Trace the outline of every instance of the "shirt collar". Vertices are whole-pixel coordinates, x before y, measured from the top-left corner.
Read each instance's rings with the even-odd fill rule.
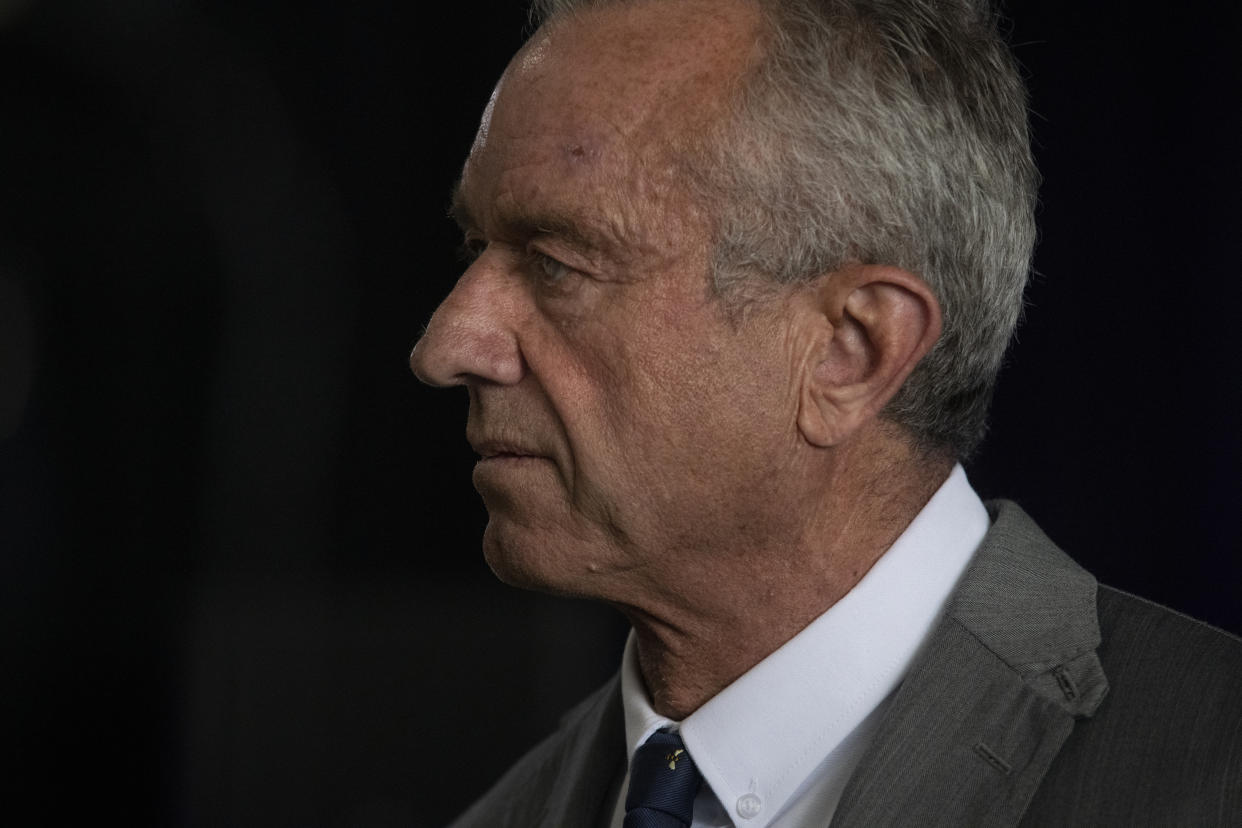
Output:
[[[894,544],[851,591],[807,627],[679,723],[662,717],[651,708],[637,661],[636,643],[632,632],[623,657],[621,683],[629,759],[650,734],[663,726],[677,728],[709,787],[728,811],[746,795],[763,803],[759,813],[736,824],[761,828],[777,817],[812,774],[847,736],[897,687],[937,620],[989,526],[988,514],[958,465]]]

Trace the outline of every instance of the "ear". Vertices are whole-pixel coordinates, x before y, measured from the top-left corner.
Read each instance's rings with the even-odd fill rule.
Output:
[[[799,429],[807,442],[823,447],[839,444],[874,417],[896,393],[920,359],[929,352],[941,333],[941,308],[930,288],[920,277],[899,268],[879,265],[854,265],[822,277],[802,296],[807,313],[798,314],[809,349],[800,369]]]

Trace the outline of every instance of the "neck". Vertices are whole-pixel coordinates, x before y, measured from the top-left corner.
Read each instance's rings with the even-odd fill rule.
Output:
[[[860,474],[859,457],[837,469],[833,479],[851,481],[851,486],[828,485],[795,536],[780,536],[777,543],[761,549],[725,550],[666,588],[664,599],[620,607],[635,628],[640,668],[655,711],[673,720],[683,719],[806,627],[850,591],[907,527],[951,472],[952,461],[901,464],[921,471],[901,474],[891,461],[875,464],[875,457],[868,457],[869,474]]]

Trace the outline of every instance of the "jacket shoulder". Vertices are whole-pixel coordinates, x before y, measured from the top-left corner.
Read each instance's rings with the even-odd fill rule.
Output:
[[[1242,675],[1242,639],[1196,619],[1148,600],[1102,584],[1097,597],[1100,624],[1104,635],[1104,649],[1113,659],[1121,655],[1144,653],[1147,659],[1176,658],[1177,652],[1189,645],[1195,651],[1206,651],[1220,658],[1215,663],[1202,660],[1174,662],[1186,670],[1203,670],[1210,673],[1228,672],[1236,679]]]
[[[1242,696],[1242,640],[1169,609],[1110,587],[1100,586],[1096,600],[1102,641],[1097,652],[1109,683],[1109,693],[1092,717],[1078,721],[1027,813],[1028,824],[1101,825],[1227,825],[1242,811]]]

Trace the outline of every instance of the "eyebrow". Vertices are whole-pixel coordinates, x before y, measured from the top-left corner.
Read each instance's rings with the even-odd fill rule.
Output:
[[[577,247],[603,254],[610,254],[622,244],[618,234],[610,232],[598,223],[588,219],[580,212],[568,212],[549,209],[540,209],[523,203],[506,210],[502,222],[506,230],[526,238],[541,235],[553,235],[564,239]],[[479,228],[480,224],[464,198],[460,179],[453,188],[448,214],[463,232]]]
[[[478,225],[473,215],[466,204],[462,191],[462,184],[460,176],[453,186],[450,196],[450,201],[447,213],[463,232]]]

